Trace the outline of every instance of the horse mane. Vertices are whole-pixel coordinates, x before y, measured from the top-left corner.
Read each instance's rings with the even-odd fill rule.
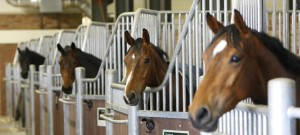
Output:
[[[300,57],[292,53],[285,48],[283,46],[279,39],[270,36],[263,32],[259,32],[255,30],[251,29],[252,34],[259,38],[259,39],[262,43],[268,50],[274,54],[279,61],[284,67],[288,72],[295,74],[300,75]],[[235,48],[240,48],[239,45],[240,38],[239,33],[235,25],[231,24],[232,25],[229,25],[218,32],[212,41],[216,40],[219,36],[226,32],[227,33],[231,34],[231,37]]]
[[[77,47],[75,51],[78,56],[79,53],[79,57],[81,56],[85,58],[86,61],[90,61],[88,62],[91,63],[95,65],[97,65],[97,67],[100,67],[102,60],[91,54],[85,52],[78,48]],[[71,48],[70,46],[66,46],[65,49],[66,52],[72,49]]]
[[[102,62],[102,60],[93,55],[83,51],[81,49],[77,48],[76,47],[75,52],[79,61],[80,66],[82,66],[86,68],[86,76],[87,78],[94,77],[97,75],[99,69]],[[67,46],[63,49],[67,52],[71,51],[72,50],[71,46]],[[89,65],[95,65],[93,66],[87,66]]]
[[[159,47],[154,45],[155,44],[150,43],[151,46],[155,48],[156,51],[160,57],[165,63],[169,63],[168,61],[169,57],[168,54]],[[142,42],[142,38],[139,38],[135,40],[135,45],[130,48],[126,53],[126,54],[132,49],[136,49],[140,51],[141,50]]]

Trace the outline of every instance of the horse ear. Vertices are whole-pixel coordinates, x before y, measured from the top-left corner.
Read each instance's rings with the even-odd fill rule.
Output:
[[[132,46],[133,44],[134,46],[134,40],[131,36],[128,31],[125,31],[124,36],[125,34],[125,40],[128,44]]]
[[[72,42],[71,45],[71,49],[74,50],[76,49],[76,46],[74,42]]]
[[[148,31],[145,29],[143,29],[143,31],[142,35],[145,42],[150,43],[150,37]]]
[[[207,24],[214,34],[215,34],[220,30],[225,27],[224,26],[222,23],[221,23],[216,19],[209,13],[206,14]]]
[[[58,51],[61,52],[62,55],[65,55],[65,51],[59,43],[58,42],[57,47]]]
[[[242,16],[238,10],[234,10],[234,23],[238,30],[241,35],[241,37],[244,37],[248,35],[249,33],[250,35],[250,30],[245,23]]]
[[[27,46],[25,50],[27,52],[29,52],[29,50]]]

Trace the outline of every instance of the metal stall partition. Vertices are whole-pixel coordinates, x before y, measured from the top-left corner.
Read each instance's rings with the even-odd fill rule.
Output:
[[[123,91],[126,85],[120,84],[112,84],[112,88],[110,96],[113,110],[120,112],[128,116],[128,134],[145,134],[148,130],[145,123],[141,122],[143,118],[147,118],[154,120],[155,124],[162,123],[156,126],[156,128],[151,131],[151,133],[158,134],[162,134],[163,129],[182,130],[186,129],[193,134],[199,134],[199,132],[189,127],[190,127],[188,119],[183,115],[178,112],[170,112],[169,115],[167,111],[174,109],[172,108],[166,108],[165,103],[170,101],[162,100],[155,102],[158,104],[153,104],[152,100],[154,94],[144,94],[144,103],[139,103],[146,107],[144,108],[140,108],[137,106],[127,106],[123,100]],[[131,33],[134,38],[141,37],[142,29],[145,28],[149,31],[150,39],[153,44],[159,47],[163,50],[170,56],[174,56],[176,46],[176,42],[179,38],[180,32],[181,32],[189,14],[187,11],[180,11],[176,12],[170,11],[158,11],[142,9],[139,9],[136,13]],[[157,88],[160,89],[164,89],[163,92],[158,92],[157,99],[159,99],[159,94],[166,95],[165,90],[167,88]],[[160,109],[159,106],[163,106],[163,110],[154,110],[154,108]],[[177,111],[183,109],[182,105],[181,108],[177,107]],[[150,88],[146,88],[147,92]],[[180,123],[178,125],[173,123]],[[172,119],[170,118],[178,118],[176,119]],[[161,85],[165,87],[164,84]]]
[[[105,86],[107,86],[104,74],[105,70],[109,69],[113,70],[119,68],[118,62],[120,62],[120,57],[117,57],[117,49],[120,49],[122,46],[124,41],[116,38],[122,36],[120,31],[126,31],[130,24],[129,24],[132,19],[133,13],[123,13],[118,19],[117,23],[113,24],[99,23],[90,25],[92,31],[88,30],[86,40],[85,39],[83,50],[90,53],[95,55],[102,60],[97,76],[94,78],[85,78],[84,69],[80,68],[76,69],[77,94],[76,95],[76,111],[77,121],[76,119],[77,134],[90,134],[105,133],[105,128],[103,127],[101,128],[97,127],[97,119],[93,119],[96,117],[94,116],[99,117],[98,111],[96,107],[91,108],[90,113],[87,108],[88,107],[83,106],[83,100],[87,101],[87,106],[91,102],[93,106],[97,106],[105,111]],[[84,130],[91,127],[92,125],[96,130],[92,131]],[[106,131],[112,131],[112,128],[108,129],[106,126]],[[119,24],[121,20],[124,23]],[[90,34],[95,32],[99,34]],[[91,117],[86,114],[92,114]],[[88,122],[93,124],[89,126]],[[98,29],[92,28],[94,27],[98,27]],[[96,36],[99,39],[95,39]],[[115,28],[112,30],[113,26]],[[97,130],[100,129],[100,131]]]
[[[64,118],[64,135],[71,135],[76,134],[76,107],[75,102],[74,100],[76,91],[75,88],[75,82],[73,86],[72,94],[68,95],[67,95],[63,93],[62,95],[63,96],[59,98],[59,103],[60,101],[63,105],[63,109],[64,115],[63,120]],[[82,49],[82,45],[84,40],[85,34],[87,30],[87,25],[80,25],[77,29],[76,28],[75,37],[72,42],[74,42],[76,46],[77,47],[81,49]],[[60,84],[61,86],[59,86],[60,88],[61,89],[62,84]],[[69,42],[68,44],[70,44]]]
[[[81,68],[76,68],[76,77],[77,78],[78,91],[76,99],[77,105],[82,103],[82,99],[92,99],[96,98],[98,99],[105,100],[105,102],[102,101],[100,110],[104,111],[106,113],[101,115],[101,118],[105,117],[106,122],[102,120],[99,124],[106,127],[105,134],[112,134],[114,131],[118,134],[124,134],[127,129],[127,120],[121,120],[115,115],[110,115],[114,112],[113,107],[109,98],[111,95],[110,85],[112,82],[121,82],[123,75],[123,70],[125,65],[122,63],[126,50],[127,52],[127,47],[125,43],[125,39],[124,34],[125,31],[131,31],[132,26],[135,15],[135,13],[131,12],[127,12],[120,15],[114,25],[109,24],[112,29],[108,30],[110,34],[106,37],[107,39],[106,45],[101,45],[103,53],[102,52],[99,56],[102,60],[96,79],[84,78],[85,74],[85,70]],[[90,90],[88,86],[93,84],[98,83],[100,87],[97,91],[98,95],[92,95]],[[85,134],[85,130],[80,129],[84,124],[82,114],[77,114],[82,117],[77,117],[80,122],[78,125],[79,127],[78,134]],[[82,105],[77,106],[77,112],[82,113],[84,109]],[[115,114],[124,115],[124,112],[117,112]],[[100,114],[96,114],[97,118],[100,118]],[[109,75],[111,72],[114,77]],[[114,119],[118,119],[120,120],[112,120]],[[83,49],[88,49],[87,47]]]
[[[98,116],[97,107],[105,109],[105,92],[104,88],[105,84],[104,76],[105,66],[100,67],[95,78],[85,78],[87,77],[80,78],[76,75],[76,87],[77,85],[75,96],[76,110],[75,108],[76,114],[76,134],[80,135],[87,134],[105,134],[105,127],[98,126],[97,122],[98,120],[94,118]],[[114,24],[108,23],[93,22],[88,25],[86,30],[85,35],[82,46],[82,51],[86,52],[93,55],[102,60],[104,59],[105,50],[107,50],[109,36],[111,35],[112,29]],[[102,61],[102,66],[106,64]],[[95,130],[86,130],[90,128]],[[78,80],[84,80],[79,82]]]
[[[36,96],[35,91],[37,88],[38,90],[40,78],[39,80],[40,75],[39,74],[40,72],[36,70],[36,69],[35,65],[30,65],[29,80],[29,91],[27,92],[25,92],[26,104],[27,102],[26,107],[27,111],[25,112],[28,112],[26,116],[26,123],[28,118],[30,122],[28,124],[29,128],[29,134],[33,134],[33,135],[41,133],[40,132],[39,128],[40,122],[39,124],[40,121],[39,102],[37,95]],[[38,46],[37,52],[45,57],[44,65],[48,63],[46,61],[48,52],[52,52],[51,47],[53,40],[53,36],[42,36],[39,41]]]
[[[128,126],[128,133],[133,134],[141,134],[146,132],[145,124],[142,125],[139,118],[151,118],[158,123],[163,123],[166,121],[170,121],[165,123],[174,123],[177,121],[185,121],[177,125],[162,124],[152,131],[159,134],[167,130],[164,129],[182,130],[186,130],[187,133],[195,134],[197,131],[191,128],[188,120],[187,107],[192,100],[193,94],[202,73],[203,65],[201,55],[204,50],[213,36],[206,24],[206,13],[209,12],[218,18],[222,22],[229,25],[229,15],[231,12],[226,4],[228,2],[224,0],[224,6],[221,11],[220,5],[221,1],[217,0],[215,6],[213,6],[213,1],[195,0],[192,5],[190,12],[184,12],[176,13],[160,11],[153,11],[141,10],[136,13],[145,14],[146,19],[141,15],[136,17],[134,22],[132,34],[135,37],[142,37],[135,34],[142,34],[141,29],[146,28],[151,29],[150,36],[151,41],[172,56],[167,74],[164,79],[163,83],[159,87],[153,88],[146,88],[143,103],[144,108],[130,107],[128,109],[122,98],[123,96],[123,90],[125,86],[120,84],[113,84],[111,93],[113,110],[120,111],[124,113],[128,113],[129,121]],[[263,3],[259,1],[245,1],[244,2],[239,1],[236,8],[239,9],[241,5],[254,4],[259,4],[253,6],[252,11],[241,11],[245,18],[253,14],[262,14],[262,9],[256,7],[262,7]],[[263,28],[263,18],[259,18],[257,23],[246,23],[253,28],[260,30]],[[166,96],[166,91],[171,91],[171,87],[166,87],[166,85],[174,87],[177,96],[171,98],[172,94]],[[261,121],[263,126],[266,121],[265,115],[265,109],[262,108],[263,116],[258,116],[257,121]],[[230,133],[243,133],[242,128],[238,127],[236,123],[235,128],[224,128],[227,129],[234,129],[237,131],[230,131]],[[154,105],[153,96],[156,95],[156,99],[159,99],[159,94],[171,100],[157,100]],[[226,127],[221,123],[229,123],[231,121],[221,120],[219,127],[218,132],[223,132],[221,128]],[[235,113],[234,116],[243,116],[247,114],[242,111],[252,109],[241,109],[242,112]],[[174,85],[170,78],[174,77],[175,76],[176,83]],[[163,106],[163,110],[155,110],[155,108],[159,108],[159,106]],[[257,131],[265,133],[265,130],[258,129]],[[168,109],[166,106],[167,102],[171,105]],[[179,83],[183,84],[180,92]],[[180,73],[180,72],[184,79],[180,80]],[[173,70],[175,70],[175,74],[171,74]],[[151,18],[151,14],[156,17]],[[174,98],[177,100],[173,103]],[[182,96],[178,94],[182,92]],[[189,97],[189,99],[185,99],[185,97]],[[175,104],[175,108],[171,107]],[[151,105],[148,107],[148,102]]]
[[[49,49],[51,50],[48,55],[46,59],[46,65],[40,65],[39,76],[39,89],[35,91],[39,97],[40,111],[40,134],[42,135],[46,134],[50,135],[59,134],[63,134],[64,127],[63,122],[63,105],[58,102],[59,91],[61,90],[61,79],[59,69],[58,60],[60,55],[56,47],[57,43],[61,43],[62,45],[66,45],[71,43],[74,39],[75,31],[69,30],[62,30],[54,35],[52,43]]]
[[[16,81],[16,85],[14,86],[15,98],[15,110],[16,112],[18,108],[19,109],[20,119],[18,122],[19,129],[25,130],[26,132],[30,131],[30,126],[31,120],[26,118],[29,114],[30,113],[30,109],[26,108],[29,106],[29,97],[25,97],[28,96],[29,83],[29,79],[23,79],[20,74],[21,74],[21,68],[19,64],[14,68],[14,77],[15,75],[14,81]],[[39,38],[37,39],[32,39],[29,41],[27,43],[23,49],[22,50],[28,49],[35,52],[39,53],[38,51],[39,45],[38,43],[40,39]],[[24,124],[23,122],[24,120]]]
[[[13,84],[17,81],[13,81],[13,73],[14,65],[15,67],[18,63],[18,50],[16,50],[13,62],[11,63],[6,64],[5,71],[5,79],[4,77],[6,88],[6,117],[7,115],[9,120],[15,119],[14,118],[14,105]],[[22,48],[23,50],[27,44],[27,42],[20,42],[17,46],[17,48]]]

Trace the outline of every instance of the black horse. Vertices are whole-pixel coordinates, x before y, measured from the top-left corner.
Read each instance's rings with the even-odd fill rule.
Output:
[[[27,48],[23,51],[18,48],[19,56],[20,57],[18,57],[21,68],[21,74],[22,78],[26,79],[28,76],[29,66],[30,64],[34,64],[36,68],[36,71],[40,70],[39,69],[39,65],[43,64],[45,60],[45,57],[35,52],[30,50],[26,47]]]
[[[18,59],[20,64],[21,70],[21,77],[25,79],[28,77],[29,65],[34,64],[36,68],[35,70],[38,71],[39,69],[39,65],[40,65],[44,64],[45,58],[45,57],[35,52],[30,50],[26,47],[26,49],[25,50],[17,49],[19,53]],[[23,125],[25,124],[25,104],[24,95],[24,91],[22,90],[19,95],[18,100],[16,111],[16,115],[15,120],[17,121],[21,118]]]

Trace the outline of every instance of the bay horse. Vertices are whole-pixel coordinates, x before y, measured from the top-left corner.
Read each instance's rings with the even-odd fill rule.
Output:
[[[269,80],[279,77],[284,77],[294,79],[297,84],[297,106],[300,106],[300,59],[283,47],[282,43],[276,38],[255,30],[248,28],[243,19],[241,14],[236,10],[234,10],[234,23],[225,27],[218,21],[208,13],[206,16],[208,25],[209,27],[215,35],[215,36],[203,54],[203,58],[205,65],[205,74],[202,81],[199,85],[189,109],[189,114],[190,120],[193,126],[198,129],[207,132],[211,132],[217,129],[218,119],[225,113],[235,108],[238,102],[250,97],[255,104],[263,104],[267,105],[268,95],[267,85]],[[298,135],[300,129],[298,126]]]
[[[72,92],[72,85],[75,79],[75,68],[78,67],[84,67],[86,72],[86,78],[92,78],[96,77],[97,74],[101,64],[102,60],[98,58],[91,54],[84,52],[78,48],[77,49],[75,43],[72,42],[70,46],[66,46],[64,49],[60,44],[57,44],[57,48],[61,55],[59,62],[60,66],[60,70],[63,81],[62,91],[66,94],[71,94]]]
[[[146,86],[151,87],[158,87],[162,82],[166,74],[169,65],[167,53],[162,50],[158,47],[154,45],[150,41],[150,37],[148,31],[145,29],[143,29],[142,38],[135,39],[130,35],[128,31],[125,32],[125,39],[126,43],[130,45],[130,47],[125,56],[124,61],[126,68],[126,85],[124,90],[124,94],[123,98],[126,104],[133,106],[137,105],[142,98],[144,90],[145,90]],[[175,89],[175,75],[171,75],[173,76],[172,80],[174,85],[172,88],[173,97],[167,96],[165,101],[169,101],[169,98],[172,98],[173,102],[172,108],[175,108]],[[181,83],[179,85],[179,93],[182,93],[182,87]],[[169,95],[169,88],[167,83],[166,95]],[[181,74],[178,81],[180,82],[182,79]],[[167,102],[166,108],[169,108],[169,103]],[[155,109],[162,110],[162,106]],[[160,94],[160,98],[164,98],[161,96],[164,94]],[[156,96],[152,96],[154,97],[154,103],[155,101]],[[182,101],[181,96],[179,101]]]
[[[26,47],[25,50],[22,51],[21,49],[17,48],[19,54],[18,56],[18,60],[20,64],[21,70],[21,77],[25,79],[28,77],[29,66],[30,64],[34,64],[35,66],[35,70],[38,71],[39,69],[39,65],[40,65],[44,64],[45,58],[45,57],[39,54],[38,53],[31,50]]]

